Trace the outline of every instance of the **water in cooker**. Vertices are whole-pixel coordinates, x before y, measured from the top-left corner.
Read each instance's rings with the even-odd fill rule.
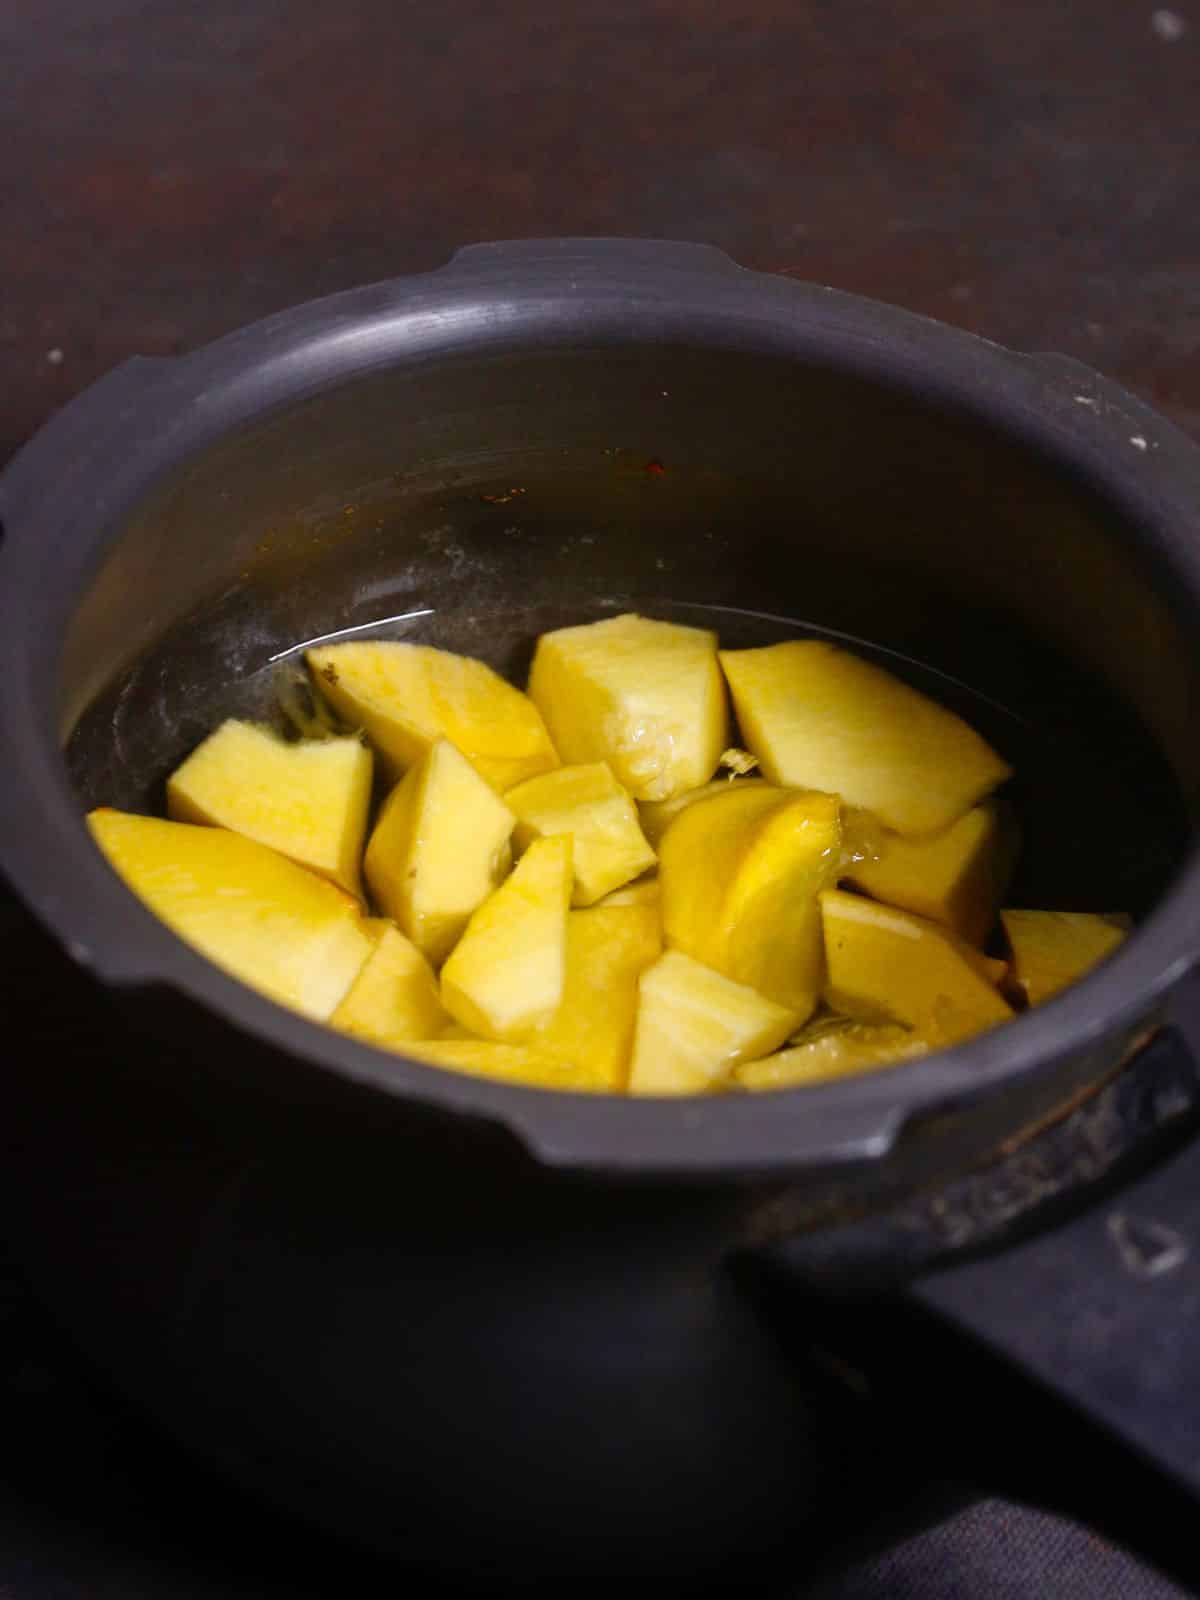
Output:
[[[1097,695],[1050,693],[1032,716],[912,658],[805,621],[745,610],[634,595],[614,595],[574,605],[542,604],[494,609],[420,607],[278,648],[236,679],[184,670],[181,630],[174,630],[91,705],[71,734],[66,754],[84,809],[102,804],[162,814],[165,776],[226,716],[252,718],[287,726],[281,707],[304,696],[303,650],[310,645],[364,637],[403,639],[479,656],[522,686],[539,633],[627,610],[715,630],[725,648],[746,648],[798,637],[823,636],[862,653],[960,714],[1011,762],[1016,774],[1007,788],[1023,826],[1024,847],[1008,903],[1144,915],[1165,886],[1182,856],[1188,828],[1174,784],[1153,744],[1131,719]]]

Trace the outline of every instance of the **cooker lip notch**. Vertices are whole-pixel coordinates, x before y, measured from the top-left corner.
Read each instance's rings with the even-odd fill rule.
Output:
[[[887,1156],[915,1118],[964,1110],[1062,1059],[1134,1031],[1200,958],[1200,857],[1193,851],[1158,908],[1102,968],[1043,1008],[953,1050],[839,1083],[762,1094],[658,1101],[559,1093],[460,1075],[371,1049],[272,1004],[184,945],[127,890],[93,846],[57,747],[57,648],[67,616],[131,509],[163,474],[247,420],[383,366],[527,342],[679,340],[823,360],[952,404],[1008,434],[1097,489],[1140,531],[1200,611],[1200,551],[1193,526],[1200,499],[1200,447],[1120,387],[1062,356],[1024,355],[880,302],[743,268],[712,247],[643,240],[534,240],[468,247],[438,271],[379,283],[283,312],[182,357],[127,364],[84,392],[46,425],[0,475],[0,592],[12,598],[0,642],[0,727],[10,752],[11,774],[0,795],[0,867],[73,959],[120,988],[165,983],[285,1053],[376,1091],[507,1126],[537,1158],[560,1167],[616,1174],[672,1177],[775,1176],[872,1164]]]

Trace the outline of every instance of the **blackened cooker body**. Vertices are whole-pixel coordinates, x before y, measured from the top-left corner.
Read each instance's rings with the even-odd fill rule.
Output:
[[[814,1216],[885,1200],[964,1168],[1113,1068],[1196,958],[1195,866],[1184,862],[1200,769],[1190,718],[1200,677],[1197,451],[1163,421],[1071,362],[1018,356],[896,310],[742,270],[705,248],[616,241],[555,241],[467,250],[442,272],[365,289],[286,314],[177,361],[130,363],[66,409],[0,478],[5,627],[0,633],[0,722],[12,772],[0,800],[3,867],[27,904],[97,983],[80,1005],[112,993],[146,1041],[110,1067],[66,1053],[7,1084],[25,1258],[86,1345],[174,1430],[247,1483],[334,1526],[451,1568],[704,1570],[789,1528],[849,1438],[720,1268],[758,1230],[761,1204],[785,1186],[804,1191]],[[220,707],[253,701],[268,661],[309,637],[435,608],[444,639],[519,671],[532,617],[555,620],[608,601],[773,612],[837,629],[955,675],[1023,716],[1104,744],[1140,807],[1145,847],[1123,852],[1128,893],[1147,921],[1108,967],[1042,1011],[946,1055],[857,1081],[760,1098],[640,1103],[521,1090],[391,1059],[275,1009],[179,945],[112,877],[82,828],[84,803],[143,804]]]

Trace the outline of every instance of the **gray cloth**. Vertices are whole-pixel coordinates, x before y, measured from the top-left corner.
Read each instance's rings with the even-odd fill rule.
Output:
[[[1000,1499],[978,1500],[945,1521],[895,1543],[883,1553],[799,1592],[795,1600],[1186,1600],[1187,1593],[1125,1552],[1070,1521]]]

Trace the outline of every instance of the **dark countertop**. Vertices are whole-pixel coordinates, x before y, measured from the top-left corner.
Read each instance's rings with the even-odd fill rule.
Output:
[[[76,390],[128,355],[178,352],[283,306],[354,284],[438,264],[461,242],[555,233],[637,234],[710,240],[744,262],[898,302],[1024,349],[1062,349],[1118,377],[1196,432],[1200,425],[1200,180],[1196,111],[1200,101],[1200,11],[1114,1],[834,4],[829,0],[506,0],[339,0],[210,0],[203,8],[153,0],[9,0],[0,10],[0,222],[2,237],[0,460]]]
[[[1178,10],[1120,0],[854,4],[822,0],[405,0],[209,0],[204,6],[159,0],[5,0],[0,6],[0,361],[0,463],[75,391],[130,355],[177,353],[287,305],[373,279],[434,266],[470,240],[568,233],[632,234],[712,241],[744,263],[891,300],[1020,348],[1063,350],[1117,377],[1200,437],[1200,5],[1182,0]],[[8,1447],[0,1484],[0,1594],[49,1600],[115,1595],[369,1593],[385,1584],[376,1568],[342,1569],[342,1553],[294,1542],[269,1522],[248,1561],[234,1554],[249,1516],[158,1449],[141,1424],[76,1371],[0,1263],[0,1390]],[[832,1600],[887,1596],[1166,1595],[1168,1589],[1115,1551],[1093,1570],[1096,1541],[1084,1531],[997,1500],[982,1502],[820,1588]]]

